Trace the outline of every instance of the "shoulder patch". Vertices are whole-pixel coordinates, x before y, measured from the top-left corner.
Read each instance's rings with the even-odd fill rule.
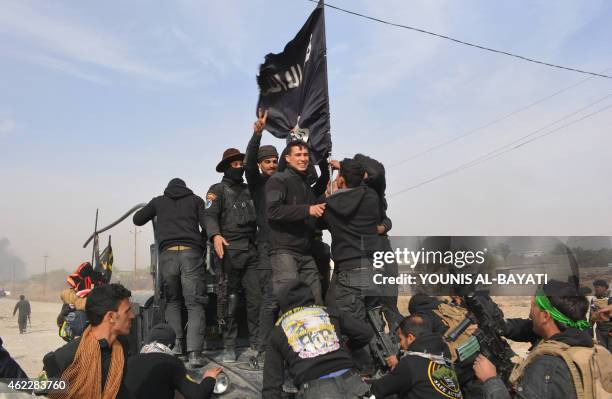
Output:
[[[463,398],[455,371],[451,368],[445,365],[438,364],[430,360],[427,371],[429,380],[433,388],[445,398],[454,399],[461,399]]]
[[[205,208],[207,209],[211,207],[209,206],[212,206],[212,202],[216,200],[217,199],[217,195],[216,194],[212,192],[208,192],[206,198]]]

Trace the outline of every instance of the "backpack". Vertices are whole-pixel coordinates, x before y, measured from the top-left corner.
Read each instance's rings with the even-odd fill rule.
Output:
[[[525,367],[531,363],[541,355],[551,355],[561,357],[565,362],[571,374],[578,399],[609,399],[612,392],[612,355],[607,349],[600,345],[596,344],[592,348],[576,346],[572,347],[564,343],[552,340],[548,340],[540,343],[530,353],[525,361],[517,366],[513,371],[510,377],[510,384],[515,385],[523,374]]]
[[[89,323],[85,311],[77,310],[71,310],[63,316],[62,322],[59,328],[59,334],[67,343],[74,339],[81,336]]]

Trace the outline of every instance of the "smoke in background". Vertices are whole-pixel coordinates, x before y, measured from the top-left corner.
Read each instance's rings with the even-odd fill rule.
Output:
[[[6,238],[0,238],[0,281],[9,281],[13,279],[13,269],[15,274],[15,279],[20,280],[26,277],[25,262],[17,256],[11,253],[10,248],[10,241]]]

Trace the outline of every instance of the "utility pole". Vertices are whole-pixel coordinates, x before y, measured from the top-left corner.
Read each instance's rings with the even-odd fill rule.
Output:
[[[44,279],[43,294],[43,298],[46,298],[47,280],[47,265],[48,255],[44,255]]]
[[[129,232],[134,235],[134,262],[133,279],[132,288],[134,291],[136,287],[137,269],[137,237],[138,233],[142,232],[142,230],[139,230],[135,227],[133,231]]]

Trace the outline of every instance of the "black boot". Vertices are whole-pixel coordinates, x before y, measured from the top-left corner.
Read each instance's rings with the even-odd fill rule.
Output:
[[[172,352],[176,356],[184,356],[185,352],[185,348],[184,341],[183,339],[179,339],[177,338],[175,342],[175,345]]]
[[[192,351],[194,352],[189,352],[188,358],[189,364],[190,367],[195,368],[199,368],[203,366],[204,366],[204,361],[199,352],[200,351]]]

